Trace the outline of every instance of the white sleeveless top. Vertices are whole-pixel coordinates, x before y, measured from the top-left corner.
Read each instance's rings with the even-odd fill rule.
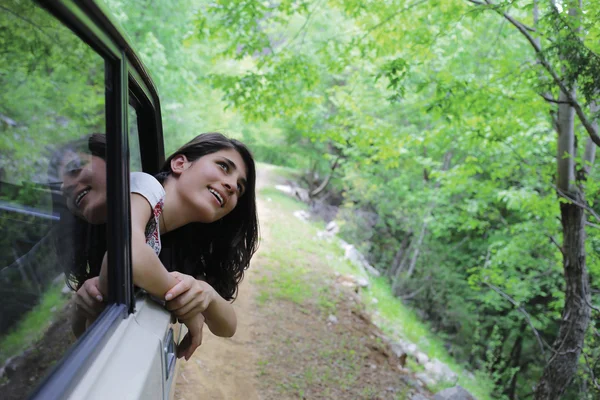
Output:
[[[158,180],[151,175],[141,172],[134,172],[130,174],[130,189],[131,193],[136,193],[142,195],[149,203],[152,209],[152,215],[145,228],[146,243],[151,246],[157,255],[161,252],[161,246],[159,226],[159,218],[163,210],[165,194],[165,190]]]

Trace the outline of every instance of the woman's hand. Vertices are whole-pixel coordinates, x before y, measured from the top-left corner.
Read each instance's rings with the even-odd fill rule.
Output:
[[[73,297],[74,305],[75,303],[74,314],[72,320],[72,327],[74,335],[77,337],[81,336],[89,326],[95,320],[105,307],[102,296],[99,289],[99,277],[95,277],[87,280],[76,293]]]
[[[212,286],[205,282],[198,280],[191,276],[177,272],[171,272],[169,273],[180,282],[166,293],[165,298],[167,301],[166,306],[167,310],[171,311],[180,321],[188,320],[205,311],[216,298],[216,292]]]
[[[189,319],[180,321],[185,324],[188,329],[188,331],[186,335],[177,347],[177,358],[185,357],[186,362],[190,359],[195,350],[202,344],[202,331],[205,320],[203,314],[198,314]]]
[[[87,320],[94,321],[103,310],[105,306],[103,302],[103,297],[100,291],[99,277],[94,277],[85,281],[84,283],[76,293],[74,297],[76,313]]]
[[[213,287],[204,281],[196,280],[194,277],[176,272],[168,273],[179,282],[165,293],[165,300],[167,301],[166,308],[174,314],[179,320],[187,325],[186,321],[201,315],[212,333],[221,337],[230,337],[235,334],[237,327],[237,321],[234,309],[231,304],[220,296]]]

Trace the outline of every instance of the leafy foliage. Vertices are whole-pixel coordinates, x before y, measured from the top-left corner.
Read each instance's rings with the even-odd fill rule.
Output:
[[[398,294],[404,297],[446,337],[456,357],[477,369],[486,370],[496,383],[496,397],[528,397],[542,371],[558,328],[564,298],[559,201],[554,188],[557,149],[552,116],[557,105],[545,102],[538,94],[546,92],[558,97],[554,80],[537,60],[542,57],[568,87],[577,84],[587,104],[595,98],[598,89],[597,28],[593,22],[598,13],[597,5],[584,2],[577,27],[566,15],[578,5],[565,2],[561,9],[546,4],[538,10],[533,2],[503,2],[493,5],[454,1],[371,2],[347,1],[306,2],[292,10],[283,3],[242,2],[225,6],[215,2],[203,6],[198,40],[226,41],[220,58],[244,63],[245,71],[212,74],[211,83],[225,92],[224,100],[253,120],[285,121],[284,134],[298,134],[329,145],[320,151],[343,155],[336,188],[344,193],[343,234],[360,244],[380,270],[388,273]],[[567,392],[567,399],[593,396],[592,369],[582,361],[580,375]],[[528,24],[544,52],[536,55],[529,41],[502,16],[506,11]],[[599,264],[595,251],[589,251],[587,262],[595,285]],[[577,154],[583,154],[587,135],[583,128],[577,132]],[[594,171],[585,184],[592,194],[596,175]],[[585,352],[590,358],[596,341],[590,337]],[[596,230],[588,231],[588,244],[595,243]]]

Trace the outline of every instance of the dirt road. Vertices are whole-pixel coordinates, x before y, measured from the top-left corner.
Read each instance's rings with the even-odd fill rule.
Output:
[[[203,343],[188,362],[182,361],[174,395],[176,400],[208,399],[221,400],[240,399],[255,400],[259,399],[256,383],[256,367],[258,360],[257,347],[252,343],[257,333],[257,309],[254,304],[256,290],[252,282],[261,263],[260,248],[240,285],[238,297],[234,303],[238,324],[237,332],[233,338],[227,339],[215,337],[205,325]],[[262,199],[258,196],[257,203],[261,232],[262,244],[268,234],[269,212]],[[257,193],[267,184],[270,175],[268,169],[257,170]]]
[[[253,289],[249,279],[245,279],[240,289],[240,295],[234,303],[238,320],[238,329],[236,335],[230,339],[225,339],[214,336],[205,325],[203,343],[188,362],[182,362],[176,386],[175,398],[179,400],[212,399],[217,400],[224,399],[240,399],[255,400],[259,399],[255,383],[255,366],[258,361],[252,344],[253,332],[253,309],[252,305]]]

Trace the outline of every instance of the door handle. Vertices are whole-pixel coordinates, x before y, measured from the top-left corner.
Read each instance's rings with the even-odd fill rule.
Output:
[[[173,329],[170,327],[163,341],[163,351],[165,370],[165,380],[168,380],[174,367],[176,358],[175,352],[176,348],[175,346]]]

